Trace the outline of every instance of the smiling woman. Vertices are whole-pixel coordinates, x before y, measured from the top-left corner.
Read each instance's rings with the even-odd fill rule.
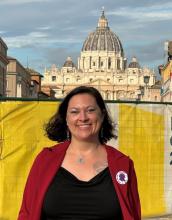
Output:
[[[132,160],[127,156],[112,147],[107,145],[107,141],[114,137],[113,132],[113,126],[105,104],[99,92],[94,87],[88,87],[82,86],[74,89],[67,95],[61,103],[57,111],[46,126],[47,135],[51,140],[55,140],[61,143],[49,148],[45,148],[37,157],[30,172],[26,185],[18,220],[51,220],[53,219],[60,220],[64,219],[69,220],[75,219],[76,220],[112,220],[116,219],[121,220],[141,220],[140,204],[137,186],[137,181]]]
[[[69,102],[67,113],[67,119],[66,117],[68,127],[70,132],[71,132],[72,142],[82,141],[83,140],[91,142],[99,142],[98,138],[98,134],[100,130],[102,122],[103,122],[104,116],[96,102],[95,98],[92,96],[88,94],[78,94],[71,98]]]
[[[112,124],[112,122],[110,116],[108,112],[105,104],[100,94],[95,88],[91,87],[90,87],[80,86],[82,87],[78,87],[73,90],[65,97],[58,110],[55,114],[50,120],[46,127],[47,136],[52,140],[60,142],[70,138],[71,132],[68,126],[69,115],[71,120],[73,118],[78,115],[82,117],[86,114],[88,118],[88,115],[95,115],[100,114],[100,119],[103,116],[102,124],[98,134],[99,140],[102,144],[105,143],[112,138],[117,138],[114,134],[113,130],[115,129]]]

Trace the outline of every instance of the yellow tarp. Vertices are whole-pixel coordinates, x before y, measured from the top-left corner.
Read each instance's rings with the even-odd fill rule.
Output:
[[[119,113],[119,147],[121,151],[128,155],[134,160],[135,166],[136,171],[139,184],[139,190],[141,201],[142,213],[145,215],[160,215],[165,213],[166,209],[164,197],[164,115],[158,114],[152,111],[148,110],[142,109],[133,105],[121,105]]]
[[[54,145],[56,142],[49,141],[44,135],[43,126],[54,113],[60,103],[48,101],[44,102],[30,101],[9,101],[9,102],[0,102],[0,220],[16,220],[21,201],[24,187],[29,170],[35,157],[43,147]],[[139,191],[141,199],[142,209],[143,216],[154,216],[166,213],[165,190],[166,190],[166,195],[169,195],[168,191],[164,188],[164,179],[168,180],[168,186],[171,176],[167,178],[164,173],[165,167],[164,157],[165,145],[164,137],[165,129],[165,125],[163,111],[164,106],[161,106],[162,111],[158,111],[154,107],[150,105],[146,108],[133,104],[111,104],[110,109],[112,113],[117,115],[117,121],[119,128],[119,132],[118,145],[119,149],[131,157],[134,161],[135,166],[138,179]],[[168,198],[168,201],[172,202],[172,198]]]
[[[55,143],[50,141],[44,136],[43,124],[46,123],[47,119],[50,118],[57,108],[58,103],[52,102],[4,102],[0,103],[0,133],[1,140],[0,145],[1,149],[0,172],[0,219],[7,220],[16,220],[21,200],[24,187],[29,170],[35,156],[43,147],[50,146]]]

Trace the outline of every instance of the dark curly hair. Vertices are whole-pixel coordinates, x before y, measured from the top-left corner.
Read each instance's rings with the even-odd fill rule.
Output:
[[[61,142],[67,140],[67,133],[68,129],[66,121],[66,116],[67,112],[68,104],[71,98],[76,95],[85,93],[90,95],[94,97],[96,101],[96,102],[104,116],[104,119],[99,134],[99,139],[100,143],[104,144],[105,143],[112,138],[117,138],[117,137],[114,133],[115,128],[113,124],[103,99],[101,95],[98,90],[93,87],[81,86],[77,87],[68,93],[61,103],[57,111],[51,118],[47,124],[45,126],[46,136],[47,134],[48,138],[54,141]]]

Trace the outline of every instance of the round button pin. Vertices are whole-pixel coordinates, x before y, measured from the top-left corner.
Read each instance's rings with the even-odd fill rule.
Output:
[[[128,181],[128,177],[127,173],[123,171],[119,171],[116,175],[116,179],[118,183],[123,185],[127,183]]]

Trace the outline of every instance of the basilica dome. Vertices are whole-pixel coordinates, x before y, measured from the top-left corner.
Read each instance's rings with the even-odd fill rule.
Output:
[[[123,50],[122,45],[119,39],[114,32],[111,31],[108,25],[108,22],[105,16],[104,11],[102,11],[102,14],[100,18],[99,17],[98,25],[95,31],[90,33],[84,43],[82,49],[82,51],[111,51],[121,55],[122,57],[123,55]]]

